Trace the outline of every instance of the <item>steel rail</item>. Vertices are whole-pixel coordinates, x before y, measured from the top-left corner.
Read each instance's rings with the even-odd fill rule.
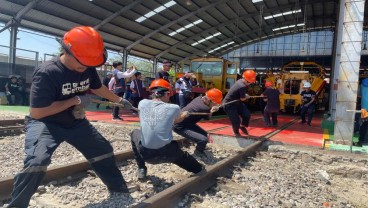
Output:
[[[143,201],[134,207],[140,208],[147,207],[174,207],[186,193],[200,193],[204,191],[215,184],[218,177],[223,176],[229,173],[232,169],[233,165],[245,157],[253,154],[262,146],[263,142],[267,140],[276,134],[292,125],[299,119],[297,118],[290,122],[267,134],[263,136],[259,137],[259,139],[247,147],[233,155],[211,166],[208,166],[206,169],[194,176],[186,179],[177,184],[172,186],[153,196]]]
[[[42,183],[43,184],[63,178],[67,178],[69,176],[75,175],[79,173],[84,172],[90,169],[91,169],[89,162],[87,160],[83,160],[81,161],[73,162],[69,164],[59,166],[48,169]],[[14,180],[13,177],[6,177],[8,178],[0,179],[0,200],[4,200],[10,198],[11,193],[13,189]],[[115,152],[115,156],[117,163],[128,160],[133,158],[133,152],[131,151],[120,151],[116,153]]]

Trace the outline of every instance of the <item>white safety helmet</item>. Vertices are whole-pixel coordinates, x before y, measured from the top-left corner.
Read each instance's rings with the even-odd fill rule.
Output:
[[[305,88],[310,88],[311,86],[310,82],[305,82],[303,86]]]

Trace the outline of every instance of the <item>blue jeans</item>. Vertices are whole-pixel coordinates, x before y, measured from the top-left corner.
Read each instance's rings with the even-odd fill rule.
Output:
[[[35,120],[30,120],[26,127],[25,149],[26,157],[24,161],[24,166],[22,171],[15,176],[14,188],[11,201],[8,207],[27,207],[31,197],[37,189],[46,173],[47,167],[51,162],[51,158],[53,153],[56,149],[64,140],[81,152],[88,161],[96,173],[109,190],[115,191],[122,190],[127,190],[127,186],[120,171],[116,165],[112,145],[85,119],[83,119],[74,126],[70,128],[64,128],[58,125],[43,122]]]
[[[196,149],[199,151],[204,151],[207,143],[208,143],[208,141],[207,132],[195,123],[193,124],[179,124],[181,123],[174,125],[173,130],[173,131],[182,136],[196,143],[197,144]]]
[[[303,105],[301,108],[301,117],[303,124],[306,120],[305,119],[305,115],[307,112],[308,110],[308,119],[307,123],[310,124],[312,120],[313,115],[315,107],[315,106],[316,105],[312,104],[308,106]]]

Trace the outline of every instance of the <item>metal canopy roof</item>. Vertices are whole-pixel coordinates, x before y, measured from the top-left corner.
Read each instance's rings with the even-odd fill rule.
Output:
[[[305,31],[318,30],[324,28],[334,28],[337,21],[338,4],[336,0],[264,0],[258,3],[252,3],[252,0],[175,0],[176,4],[162,11],[139,23],[135,20],[143,15],[169,2],[170,0],[42,0],[0,0],[0,22],[9,23],[16,21],[21,27],[61,37],[67,31],[75,26],[82,25],[92,26],[99,30],[105,42],[107,48],[114,51],[128,50],[130,54],[148,59],[155,58],[167,59],[177,62],[193,57],[206,55],[211,56],[221,55],[236,48],[267,37]],[[268,19],[260,18],[261,9],[263,17],[300,9],[301,12],[284,15]],[[169,34],[200,19],[204,21],[172,36]],[[194,46],[192,44],[218,32],[222,33]],[[276,28],[304,23],[304,19],[306,26],[298,26],[272,31]],[[231,41],[235,41],[231,45],[223,47],[211,53],[207,53]]]

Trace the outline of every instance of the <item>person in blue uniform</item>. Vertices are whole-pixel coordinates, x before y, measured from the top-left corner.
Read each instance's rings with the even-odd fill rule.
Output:
[[[46,173],[47,167],[51,162],[51,158],[54,152],[61,143],[65,141],[74,147],[84,155],[98,176],[111,192],[128,192],[127,184],[116,164],[112,146],[89,122],[86,118],[83,109],[89,104],[90,98],[85,94],[89,89],[95,94],[116,103],[120,103],[131,109],[129,102],[117,96],[111,92],[101,83],[95,67],[105,63],[107,56],[103,41],[99,33],[91,27],[79,26],[68,31],[60,42],[64,50],[62,55],[44,63],[34,70],[30,95],[30,114],[27,120],[26,125],[25,151],[26,155],[22,171],[15,176],[14,188],[9,207],[27,207],[32,196],[41,182]]]

